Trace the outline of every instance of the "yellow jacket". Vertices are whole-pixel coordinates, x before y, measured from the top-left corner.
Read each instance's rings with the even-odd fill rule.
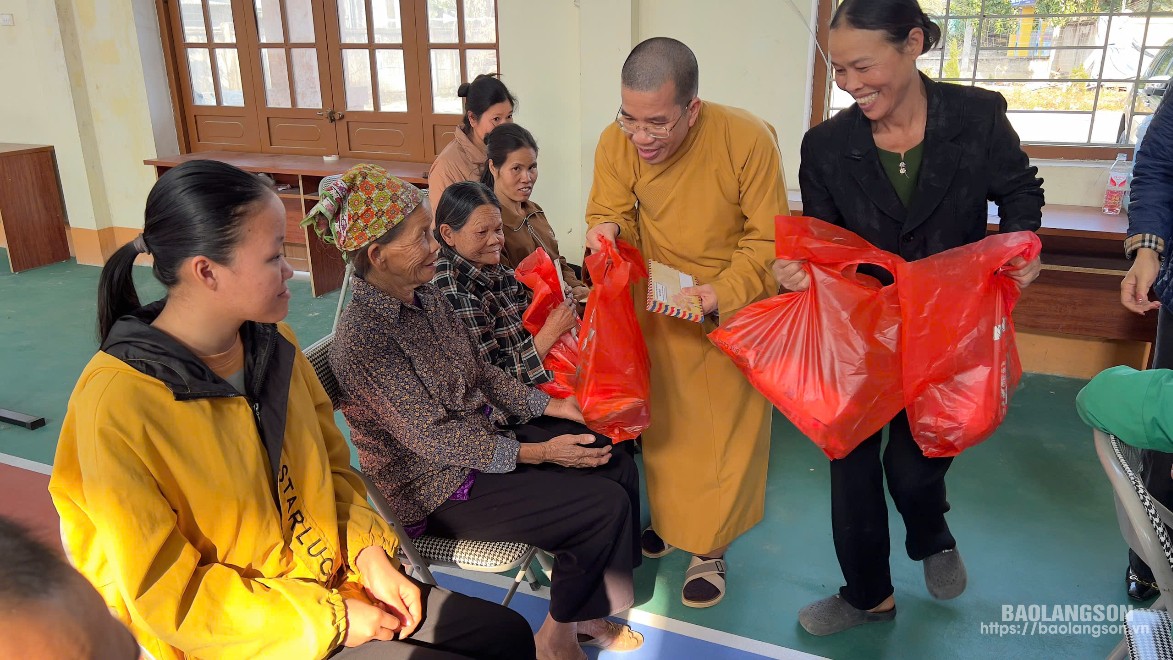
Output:
[[[49,489],[61,518],[64,546],[75,564],[154,658],[323,658],[342,643],[347,631],[343,594],[360,594],[354,558],[366,547],[377,544],[394,557],[398,542],[384,521],[367,506],[365,488],[350,467],[350,451],[335,424],[330,401],[287,327],[249,323],[242,330],[246,351],[246,398],[213,374],[185,348],[149,325],[160,306],[151,306],[121,320],[83,372],[69,401]]]

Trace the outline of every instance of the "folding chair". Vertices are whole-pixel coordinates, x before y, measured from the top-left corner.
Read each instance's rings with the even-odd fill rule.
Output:
[[[503,573],[517,569],[513,582],[501,604],[507,606],[523,580],[528,580],[532,590],[541,587],[530,567],[536,555],[540,557],[538,549],[530,544],[510,542],[492,542],[445,538],[426,534],[412,541],[385,498],[365,474],[356,470],[367,488],[368,496],[374,508],[390,525],[399,539],[401,550],[409,563],[412,574],[418,573],[419,579],[430,584],[437,584],[428,566],[434,565],[452,567],[476,572]],[[332,332],[304,350],[335,409],[338,409],[342,391],[328,362],[328,355],[334,336]],[[543,570],[548,569],[539,557]]]
[[[1123,536],[1130,546],[1152,570],[1160,595],[1150,610],[1135,610],[1128,615],[1127,636],[1113,650],[1109,658],[1173,658],[1168,612],[1173,596],[1173,546],[1167,526],[1173,526],[1173,512],[1150,497],[1140,477],[1140,450],[1124,443],[1114,436],[1095,429],[1094,442],[1097,453],[1114,491],[1118,522]]]

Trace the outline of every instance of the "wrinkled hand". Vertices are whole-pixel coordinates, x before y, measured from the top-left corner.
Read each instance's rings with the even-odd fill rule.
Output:
[[[400,621],[393,615],[380,608],[356,599],[345,599],[347,623],[347,634],[343,643],[345,647],[357,647],[371,640],[392,641],[400,627]]]
[[[1030,285],[1039,275],[1041,268],[1041,257],[1037,256],[1028,263],[1023,257],[1019,256],[1012,259],[1004,265],[1006,275],[1010,277],[1018,285],[1019,289],[1023,289]]]
[[[408,638],[416,630],[422,619],[422,609],[421,594],[419,587],[393,565],[383,549],[377,546],[369,546],[359,554],[356,563],[364,584],[372,597],[382,603],[385,609],[396,621],[396,629],[399,633],[398,639]]]
[[[606,238],[612,243],[616,243],[620,230],[619,224],[607,222],[595,226],[588,231],[585,237],[585,246],[592,252],[597,252],[602,250],[602,243],[599,238]]]
[[[798,292],[807,290],[810,286],[810,277],[805,267],[805,261],[791,261],[779,259],[773,262],[771,269],[780,291]]]
[[[611,445],[600,448],[592,448],[582,446],[592,444],[596,441],[595,437],[589,434],[568,434],[555,437],[543,443],[543,461],[566,467],[579,468],[588,468],[597,467],[605,464],[611,459]]]
[[[574,306],[574,301],[571,299],[566,299],[563,303],[552,309],[540,332],[545,333],[549,333],[555,340],[576,327],[576,314]]]
[[[564,399],[559,399],[551,398],[543,414],[552,417],[560,418],[581,423],[584,421],[582,412],[576,397],[572,396]]]
[[[1152,310],[1158,309],[1161,304],[1157,301],[1150,301],[1148,295],[1157,276],[1160,268],[1159,258],[1154,250],[1147,248],[1142,248],[1136,251],[1133,264],[1121,284],[1121,303],[1126,309],[1142,315]]]
[[[707,315],[718,311],[718,303],[716,291],[711,285],[702,285],[698,286],[681,288],[681,295],[686,296],[694,296],[700,298],[703,314]],[[675,304],[680,305],[680,301]]]
[[[584,285],[585,286],[576,286],[572,288],[570,297],[577,302],[582,302],[586,300],[590,292],[590,288]]]

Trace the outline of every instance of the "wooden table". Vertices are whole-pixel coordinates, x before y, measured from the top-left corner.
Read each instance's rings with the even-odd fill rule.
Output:
[[[65,261],[70,258],[65,211],[53,146],[0,143],[0,217],[7,243],[7,253],[11,271],[19,272],[44,265]]]
[[[393,175],[422,188],[426,188],[428,164],[396,161],[345,158],[334,161],[325,161],[321,157],[217,151],[209,151],[144,161],[154,167],[159,176],[171,168],[190,160],[215,160],[231,164],[246,171],[266,174],[272,177],[278,186],[278,195],[286,206],[286,256],[295,269],[309,272],[312,292],[315,297],[338,289],[341,285],[345,267],[338,249],[323,242],[311,228],[302,228],[300,223],[318,201],[318,189],[324,177],[343,173],[355,165],[368,163],[380,166]]]

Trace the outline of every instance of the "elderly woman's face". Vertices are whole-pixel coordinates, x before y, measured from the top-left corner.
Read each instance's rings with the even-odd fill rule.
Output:
[[[450,226],[442,227],[442,234],[446,242],[462,257],[480,268],[499,264],[504,241],[502,216],[498,208],[489,204],[484,204],[473,210],[468,220],[460,230],[452,230]]]
[[[424,204],[414,210],[404,221],[403,231],[393,240],[380,248],[382,268],[389,280],[398,287],[412,289],[430,281],[436,273],[435,263],[438,257],[439,245],[433,234],[433,221],[431,212]]]
[[[862,30],[843,25],[830,31],[829,49],[836,85],[852,96],[865,116],[873,122],[883,120],[908,97],[914,88],[913,84],[918,78],[916,59],[921,53],[924,35],[920,28],[913,28],[904,44],[894,44],[889,41],[885,32],[878,30]]]

